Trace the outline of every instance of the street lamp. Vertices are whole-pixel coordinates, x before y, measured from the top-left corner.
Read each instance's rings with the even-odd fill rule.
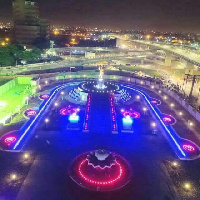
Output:
[[[175,106],[172,102],[170,105],[171,109],[172,108]]]
[[[27,159],[31,156],[27,153],[26,153],[23,155],[24,159]]]
[[[153,127],[152,134],[156,135],[155,134],[157,133],[156,126],[157,126],[155,122],[153,122],[151,123],[152,129]]]
[[[179,114],[181,116],[184,114],[180,111]]]
[[[62,101],[64,98],[64,94],[65,94],[62,90],[61,94],[62,96]]]
[[[10,176],[12,181],[15,181],[17,179],[17,175],[13,173],[14,174],[10,174],[12,175]]]
[[[167,101],[167,96],[166,95],[163,97],[165,101],[166,99]]]
[[[177,168],[178,166],[178,162],[174,161],[175,162],[171,162],[173,163],[171,164],[173,168]]]
[[[46,129],[49,122],[49,119],[47,117],[45,120],[45,123]]]
[[[140,100],[140,96],[138,94],[136,97],[137,100]]]
[[[187,182],[187,183],[184,184],[184,189],[188,192],[191,188],[191,184]]]
[[[144,114],[145,116],[146,114],[147,108],[145,107],[143,108]]]
[[[56,109],[56,113],[57,111],[58,103],[56,101],[54,105]]]

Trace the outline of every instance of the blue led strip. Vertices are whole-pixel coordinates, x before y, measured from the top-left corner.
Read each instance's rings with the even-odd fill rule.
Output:
[[[57,93],[64,88],[71,85],[77,84],[77,82],[72,83],[74,84],[70,83],[64,84],[65,85],[55,87],[52,91],[50,96],[48,100],[44,100],[44,103],[41,104],[40,109],[37,115],[34,119],[29,121],[22,127],[21,132],[23,132],[23,133],[18,140],[13,148],[13,150],[16,150],[18,146],[19,146],[23,139],[27,134],[34,126],[35,124],[40,118],[44,112],[47,107],[51,102]],[[23,130],[24,129],[26,130]]]
[[[158,108],[152,106],[152,105],[148,97],[148,95],[147,95],[143,92],[138,89],[127,86],[126,86],[122,85],[127,88],[135,91],[141,94],[144,98],[151,109],[161,124],[165,130],[169,135],[176,146],[180,152],[182,156],[186,157],[186,155],[175,138],[170,131],[170,129],[174,132],[178,140],[177,132],[176,134],[175,132],[169,125],[169,128],[165,125],[160,116],[158,113],[159,109],[158,111]]]

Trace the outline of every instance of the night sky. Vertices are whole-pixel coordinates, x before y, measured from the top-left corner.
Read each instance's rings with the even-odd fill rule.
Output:
[[[40,6],[40,13],[41,17],[48,19],[52,24],[56,25],[83,26],[94,27],[117,28],[157,30],[168,31],[200,32],[200,0],[37,0]],[[12,0],[0,0],[0,21],[12,21]]]

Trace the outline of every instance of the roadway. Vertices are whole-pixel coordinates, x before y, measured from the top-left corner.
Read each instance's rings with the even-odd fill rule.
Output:
[[[166,51],[178,56],[194,64],[195,65],[200,66],[200,54],[195,53],[190,51],[190,50],[171,46],[171,45],[155,43],[150,41],[136,40],[130,40],[132,41],[136,43],[137,43],[150,46],[152,47]]]

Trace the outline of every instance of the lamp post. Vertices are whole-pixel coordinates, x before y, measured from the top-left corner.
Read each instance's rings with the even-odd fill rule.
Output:
[[[45,120],[45,125],[46,129],[47,129],[49,121],[49,119],[47,117]]]
[[[62,101],[64,98],[64,94],[65,94],[62,90],[61,94],[62,96]]]
[[[147,108],[145,107],[143,108],[144,114],[145,116],[146,114]]]
[[[56,109],[56,113],[57,111],[58,103],[56,101],[54,105]]]
[[[151,125],[153,129],[152,132],[152,134],[155,134],[153,135],[157,134],[157,129],[156,128],[157,126],[155,122],[152,122]]]

